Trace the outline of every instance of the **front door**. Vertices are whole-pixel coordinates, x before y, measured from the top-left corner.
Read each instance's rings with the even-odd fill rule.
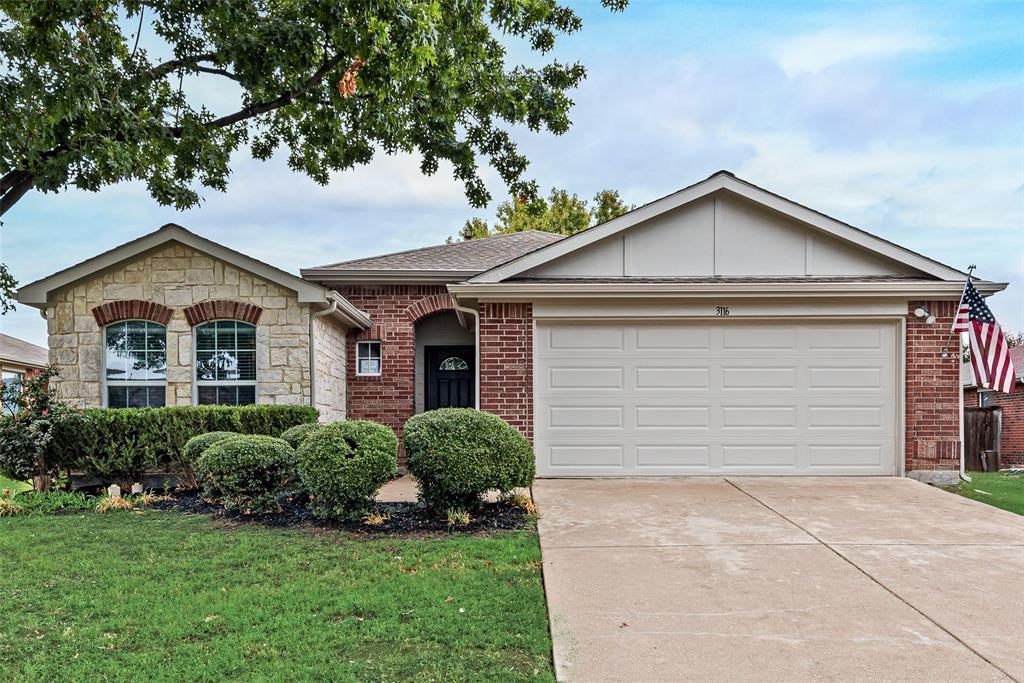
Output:
[[[427,346],[425,350],[426,380],[426,395],[425,406],[426,410],[448,407],[473,407],[475,403],[474,370],[474,346]]]

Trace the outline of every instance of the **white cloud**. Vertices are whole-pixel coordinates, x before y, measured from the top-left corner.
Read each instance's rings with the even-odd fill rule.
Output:
[[[776,55],[779,63],[787,74],[792,77],[802,74],[815,74],[837,65],[860,60],[886,58],[905,53],[927,50],[933,47],[934,41],[927,36],[904,30],[847,30],[835,28],[827,28],[821,30],[796,36],[781,42],[776,49]]]

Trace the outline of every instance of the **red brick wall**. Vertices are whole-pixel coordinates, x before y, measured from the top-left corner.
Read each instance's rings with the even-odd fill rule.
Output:
[[[959,341],[952,340],[950,358],[942,358],[941,353],[949,334],[957,302],[944,301],[940,302],[909,302],[906,335],[906,471],[923,470],[959,470]],[[914,309],[924,305],[937,320],[931,325],[914,315]]]
[[[442,310],[451,310],[452,305],[444,285],[381,285],[376,286],[348,286],[338,289],[339,293],[370,316],[373,326],[368,330],[349,334],[347,341],[347,416],[351,419],[370,419],[392,427],[401,440],[402,425],[415,411],[415,321]],[[378,377],[357,375],[355,343],[359,340],[380,340],[382,349],[382,374]]]
[[[519,303],[486,303],[481,306],[480,317],[480,409],[497,414],[515,427],[533,443],[533,354],[532,305]]]
[[[1024,383],[1016,382],[1010,394],[995,392],[990,393],[991,399],[988,403],[989,406],[998,406],[1002,408],[1002,426],[1000,467],[1024,467]],[[964,407],[974,407],[979,405],[977,389],[969,388],[964,390]]]

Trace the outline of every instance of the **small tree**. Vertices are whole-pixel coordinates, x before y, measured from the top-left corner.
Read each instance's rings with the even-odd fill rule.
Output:
[[[520,197],[503,202],[496,208],[496,221],[492,229],[484,219],[476,217],[467,220],[459,236],[464,241],[485,237],[534,230],[571,235],[624,214],[635,207],[624,203],[616,190],[603,190],[595,195],[591,204],[577,195],[558,188],[552,188],[547,198],[539,197],[534,198]]]
[[[16,382],[0,383],[5,414],[0,419],[0,474],[18,480],[32,479],[37,492],[51,489],[53,475],[57,475],[57,465],[51,455],[55,432],[64,422],[81,418],[82,410],[72,408],[58,399],[49,385],[50,380],[60,374],[56,366],[47,366],[38,373]]]

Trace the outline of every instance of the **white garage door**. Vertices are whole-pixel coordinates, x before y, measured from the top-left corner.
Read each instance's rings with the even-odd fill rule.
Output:
[[[535,344],[535,425],[538,473],[543,476],[595,476],[717,474],[894,475],[897,403],[896,324],[873,322],[832,322],[622,323],[538,322]]]

